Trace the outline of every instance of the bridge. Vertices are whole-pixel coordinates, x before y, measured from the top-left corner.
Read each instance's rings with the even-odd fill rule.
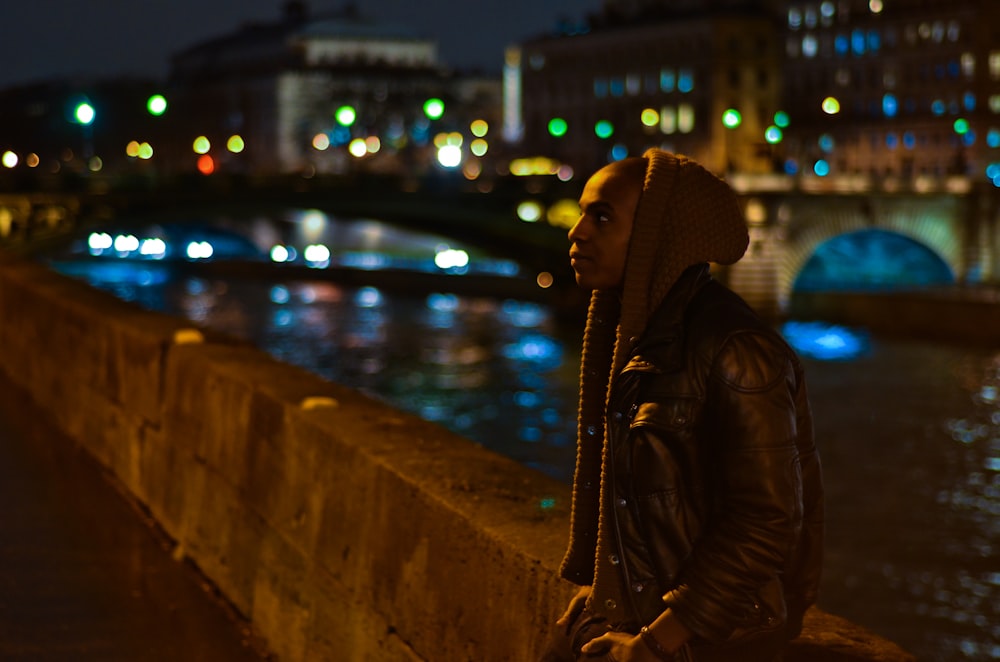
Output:
[[[1000,285],[1000,190],[991,187],[975,188],[963,180],[923,192],[886,187],[832,185],[822,190],[795,185],[789,179],[757,181],[736,178],[733,182],[742,199],[750,228],[750,245],[745,258],[722,273],[725,280],[765,316],[779,319],[795,311],[798,297],[810,302],[811,293],[827,291],[911,290],[954,285],[969,289]],[[544,295],[523,288],[522,295],[546,298],[557,304],[568,297],[576,301],[566,255],[565,229],[542,223],[526,224],[517,220],[517,205],[530,198],[546,206],[564,198],[575,200],[579,191],[573,183],[508,181],[484,195],[468,182],[433,181],[418,183],[368,178],[360,180],[181,181],[159,189],[108,190],[108,185],[93,185],[82,191],[0,195],[0,246],[11,248],[56,240],[82,223],[180,208],[252,208],[296,206],[347,215],[368,216],[450,236],[517,258],[530,269],[553,272],[556,286]],[[824,251],[833,251],[839,273],[830,274],[830,260],[823,264]],[[836,250],[850,240],[851,250]]]
[[[255,349],[190,329],[186,322],[135,310],[119,300],[0,253],[0,375],[13,380],[62,432],[77,441],[161,527],[173,558],[190,560],[281,659],[534,659],[547,624],[568,596],[556,577],[568,515],[568,490],[429,424],[267,358]],[[996,229],[996,215],[957,196],[912,197],[878,194],[827,196],[760,190],[744,194],[753,233],[750,254],[726,275],[749,297],[760,292],[759,305],[781,306],[819,247],[838,237],[877,229],[908,237],[928,248],[953,274],[996,273],[968,256],[996,256],[976,243]],[[0,229],[11,252],[30,249],[97,220],[176,205],[298,205],[421,223],[421,228],[478,238],[542,266],[566,259],[564,230],[512,223],[513,192],[485,208],[483,195],[426,196],[418,206],[413,197],[381,195],[373,207],[370,192],[326,189],[279,193],[262,187],[252,195],[244,188],[218,195],[163,193],[26,195],[0,198]],[[833,616],[813,610],[789,660],[909,660],[905,653]],[[491,597],[489,618],[481,618],[483,592]],[[970,217],[989,231],[967,232]],[[472,230],[469,218],[483,219]]]

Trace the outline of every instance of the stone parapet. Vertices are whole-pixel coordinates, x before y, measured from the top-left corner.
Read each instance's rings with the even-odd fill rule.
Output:
[[[174,541],[176,558],[188,557],[251,623],[280,660],[413,660],[529,661],[537,659],[547,630],[574,590],[556,575],[568,531],[569,487],[436,426],[300,369],[279,362],[249,345],[196,328],[183,320],[141,310],[36,264],[0,254],[0,369],[50,414],[54,422],[106,466]],[[899,648],[839,618],[814,610],[787,660],[913,660]]]

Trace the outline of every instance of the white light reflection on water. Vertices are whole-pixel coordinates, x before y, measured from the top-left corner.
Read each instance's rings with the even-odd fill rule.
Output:
[[[788,338],[804,356],[827,488],[827,559],[820,603],[827,610],[872,628],[928,661],[1000,660],[1000,356],[996,352],[910,342],[887,342],[825,326],[805,325],[805,345],[785,328]],[[434,421],[569,483],[574,457],[579,337],[558,330],[548,309],[531,303],[474,299],[441,293],[410,298],[379,290],[346,288],[330,283],[262,283],[171,278],[161,263],[143,263],[144,273],[101,262],[92,271],[72,265],[72,273],[146,307],[188,317],[222,331],[250,339],[280,359],[305,367]]]

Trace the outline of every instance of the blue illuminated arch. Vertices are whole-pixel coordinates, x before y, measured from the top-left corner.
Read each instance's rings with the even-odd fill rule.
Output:
[[[945,261],[933,251],[922,244],[901,234],[877,229],[868,229],[838,236],[821,243],[799,273],[793,285],[794,291],[863,291],[901,289],[950,284],[955,282],[955,276]]]

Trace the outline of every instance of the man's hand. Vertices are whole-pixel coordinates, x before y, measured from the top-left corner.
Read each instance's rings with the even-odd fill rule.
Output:
[[[592,590],[592,586],[582,586],[571,600],[567,608],[561,617],[556,622],[557,625],[563,628],[565,633],[569,635],[569,629],[584,608],[586,601],[589,597]]]
[[[610,632],[594,639],[583,646],[581,652],[588,656],[596,657],[602,654],[608,660],[615,662],[661,662],[659,658],[649,649],[639,636],[634,636],[627,633],[617,632]]]

